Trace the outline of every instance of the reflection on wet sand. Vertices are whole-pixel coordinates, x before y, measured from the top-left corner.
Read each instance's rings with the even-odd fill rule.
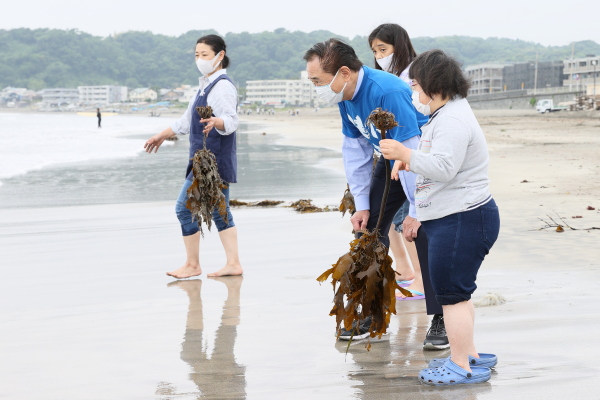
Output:
[[[182,280],[171,282],[168,286],[175,286],[185,291],[189,298],[189,305],[184,340],[182,344],[181,359],[190,365],[191,369],[190,378],[198,387],[200,393],[197,398],[210,399],[246,399],[245,366],[236,363],[234,352],[234,348],[237,332],[237,326],[240,321],[240,292],[243,276],[232,277],[208,278],[212,280],[221,282],[226,285],[228,291],[227,298],[223,306],[221,323],[216,333],[214,349],[211,355],[206,354],[206,350],[203,346],[203,315],[201,295],[202,280],[198,279],[192,280]]]
[[[420,370],[426,367],[431,358],[449,357],[450,350],[436,351],[422,351],[422,343],[431,319],[423,312],[420,302],[416,302],[398,304],[398,315],[393,317],[391,328],[396,322],[399,326],[396,332],[390,331],[391,335],[384,336],[380,339],[371,339],[372,348],[368,352],[365,347],[367,343],[366,339],[353,342],[348,348],[348,342],[340,341],[336,342],[336,349],[343,354],[348,350],[348,361],[353,360],[358,368],[348,374],[350,379],[356,382],[357,395],[362,400],[386,399],[437,400],[477,400],[479,394],[490,393],[492,384],[488,383],[472,385],[461,385],[453,387],[432,387],[420,384],[417,377]]]

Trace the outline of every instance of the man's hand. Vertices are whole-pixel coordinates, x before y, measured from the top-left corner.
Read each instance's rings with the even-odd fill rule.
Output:
[[[370,215],[370,211],[368,210],[359,210],[361,211],[356,211],[352,217],[350,218],[354,231],[358,232],[358,231],[366,229],[368,220],[369,220]]]
[[[421,224],[419,221],[407,215],[403,223],[403,235],[407,241],[412,242],[417,236],[417,232]]]

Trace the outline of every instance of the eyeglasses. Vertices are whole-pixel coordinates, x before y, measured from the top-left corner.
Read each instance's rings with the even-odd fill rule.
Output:
[[[414,91],[416,91],[416,86],[420,86],[419,83],[414,80],[411,80],[409,84],[410,88]]]

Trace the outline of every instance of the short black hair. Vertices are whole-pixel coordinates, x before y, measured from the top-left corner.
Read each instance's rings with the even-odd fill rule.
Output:
[[[368,38],[369,46],[372,47],[373,40],[377,39],[394,47],[393,58],[390,72],[398,76],[406,69],[417,55],[412,44],[409,36],[406,30],[398,24],[387,23],[380,25],[372,31]],[[382,69],[375,59],[375,69]]]
[[[225,55],[221,63],[222,68],[226,68],[230,65],[230,61],[226,53],[226,45],[224,39],[217,35],[210,34],[212,35],[207,35],[202,37],[197,40],[197,44],[202,43],[207,45],[211,47],[211,48],[216,54],[224,50]]]
[[[319,58],[321,67],[324,72],[334,75],[341,67],[345,66],[357,73],[361,68],[363,64],[359,59],[354,50],[351,46],[339,39],[332,38],[325,41],[317,43],[310,48],[305,54],[303,59],[308,62],[317,57]]]
[[[417,81],[427,96],[431,97],[437,93],[443,97],[452,99],[458,95],[463,98],[467,97],[470,85],[469,81],[462,72],[461,65],[457,60],[438,49],[434,49],[423,53],[414,60],[409,71],[409,78]]]

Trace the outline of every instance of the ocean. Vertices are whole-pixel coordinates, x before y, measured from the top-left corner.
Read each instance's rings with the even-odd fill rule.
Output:
[[[185,170],[188,160],[189,145],[187,136],[181,136],[179,141],[164,143],[156,154],[148,154],[143,151],[145,141],[168,126],[175,119],[166,117],[154,118],[143,116],[116,116],[103,118],[101,130],[96,127],[97,118],[63,113],[0,113],[0,208],[46,207],[167,201],[175,201],[185,177]],[[247,201],[254,201],[267,199],[289,201],[309,198],[321,205],[337,205],[345,189],[346,181],[342,172],[327,167],[332,160],[339,159],[341,154],[327,149],[284,146],[277,143],[282,135],[263,135],[248,132],[248,126],[242,123],[238,131],[238,183],[231,186],[231,198]],[[253,124],[253,132],[258,131]]]

